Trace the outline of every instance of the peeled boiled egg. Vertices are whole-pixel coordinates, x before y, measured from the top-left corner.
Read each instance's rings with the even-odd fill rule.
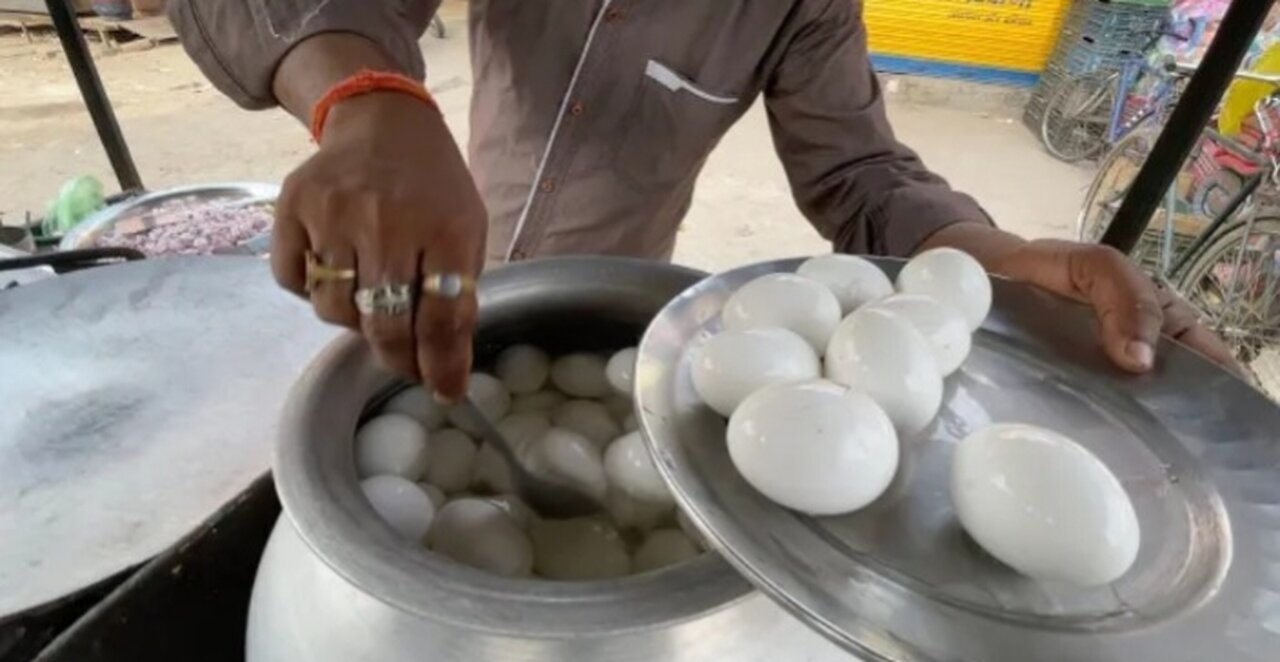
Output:
[[[624,576],[630,572],[631,561],[622,538],[614,528],[597,516],[562,520],[542,519],[534,522],[530,532],[534,548],[534,568],[537,574],[547,579],[562,580],[598,580]]]
[[[638,430],[638,421],[636,416],[634,413],[630,413],[622,421],[622,429],[624,433]]]
[[[416,481],[427,468],[430,457],[427,432],[417,420],[401,413],[385,413],[370,419],[357,430],[354,444],[355,462],[358,475],[362,477],[390,474]]]
[[[606,365],[606,377],[615,391],[626,396],[630,396],[634,386],[635,369],[637,358],[637,348],[631,347],[619,351],[613,354]]]
[[[1071,439],[1050,430],[1022,424],[996,424],[971,434],[957,446],[952,466],[951,495],[960,522],[969,535],[990,554],[1021,573],[1035,578],[1064,581],[1083,586],[1099,586],[1115,581],[1127,571],[1136,559],[1140,543],[1139,524],[1132,502],[1118,479],[1096,455]]]
[[[520,412],[511,414],[498,422],[495,426],[505,439],[513,444],[517,450],[521,449],[544,435],[551,426],[551,420],[546,414],[538,412]]]
[[[621,427],[604,404],[593,400],[575,399],[563,403],[552,412],[551,421],[554,426],[574,431],[592,441],[597,447],[602,448],[621,434]]]
[[[431,460],[424,475],[428,482],[447,492],[457,492],[465,489],[470,485],[477,448],[472,439],[460,430],[450,428],[435,432],[430,436]]]
[[[602,402],[613,417],[620,425],[626,418],[634,413],[635,407],[631,397],[627,395],[615,395],[605,398]]]
[[[404,389],[388,400],[381,410],[382,413],[400,413],[415,419],[428,431],[432,431],[442,427],[447,417],[447,408],[437,403],[432,395],[421,385],[417,385]]]
[[[534,520],[538,518],[538,514],[522,499],[517,494],[507,493],[484,498],[497,506],[509,515],[523,529],[528,531]]]
[[[533,546],[525,531],[505,510],[486,500],[477,498],[465,498],[448,502],[437,515],[428,537],[431,549],[460,563],[507,577],[531,576],[533,565]]]
[[[801,264],[795,273],[824,285],[835,295],[841,306],[842,314],[846,316],[865,304],[893,294],[894,288],[888,276],[871,261],[852,255],[832,254],[813,257]]]
[[[604,456],[604,469],[610,484],[638,500],[668,504],[673,503],[673,498],[665,482],[658,471],[646,446],[639,432],[632,432],[618,438],[609,444]]]
[[[895,313],[910,323],[925,337],[938,367],[944,377],[951,374],[963,364],[971,349],[971,332],[963,315],[955,308],[947,306],[928,296],[909,294],[896,294],[876,302],[875,307]]]
[[[510,410],[511,398],[502,382],[488,373],[476,372],[470,375],[467,388],[467,395],[481,412],[491,421],[501,420]],[[480,436],[482,427],[470,419],[462,408],[452,408],[449,412],[449,420],[454,426],[472,436]]]
[[[941,374],[927,340],[902,316],[873,306],[858,310],[843,321],[832,336],[825,361],[825,372],[828,379],[867,393],[881,406],[902,434],[914,434],[929,425],[941,406],[943,387]]]
[[[633,572],[639,573],[677,564],[697,556],[701,553],[691,540],[679,529],[664,528],[651,531],[636,551],[633,561]]]
[[[361,488],[373,509],[386,524],[404,538],[417,542],[421,542],[431,526],[435,513],[431,497],[416,484],[402,477],[391,475],[378,475],[364,479],[361,483]]]
[[[602,502],[606,494],[607,484],[599,448],[580,434],[563,428],[552,427],[539,439],[526,446],[521,453],[521,461],[530,472],[544,479],[569,485]]]
[[[885,412],[867,395],[827,380],[771,385],[748,397],[731,416],[727,433],[729,456],[744,479],[762,494],[780,505],[813,515],[833,515],[852,512],[874,501],[889,485],[898,466],[899,448],[893,426]]]
[[[788,329],[803,337],[819,356],[824,352],[830,335],[840,321],[841,307],[834,294],[823,285],[812,280],[792,274],[775,273],[762,276],[745,284],[729,297],[722,311],[722,321],[726,330],[741,330],[766,327],[780,327]]]
[[[605,503],[606,509],[615,525],[620,529],[632,529],[642,531],[648,531],[669,520],[673,510],[673,505],[670,499],[659,502],[651,502],[638,499],[614,485],[610,485]]]
[[[436,512],[447,502],[446,494],[439,488],[429,483],[423,482],[416,483],[429,497]]]
[[[692,359],[692,380],[695,391],[706,404],[727,418],[747,396],[765,386],[776,383],[814,379],[822,375],[818,356],[808,342],[793,331],[775,327],[765,327],[739,330],[726,330],[710,338],[697,348]]]
[[[515,396],[510,409],[510,413],[541,412],[549,412],[568,398],[558,391],[550,390],[543,390],[529,394],[523,394]]]
[[[526,344],[512,346],[499,353],[494,364],[494,373],[511,394],[531,394],[541,389],[548,379],[550,368],[550,358],[542,349]]]
[[[613,390],[606,376],[606,362],[604,358],[590,353],[574,353],[556,359],[551,366],[551,381],[561,391],[571,396],[581,398],[595,398],[607,395]]]
[[[965,252],[951,248],[936,248],[924,252],[911,259],[902,269],[897,278],[898,292],[931,296],[943,304],[956,308],[965,318],[970,330],[975,331],[980,328],[990,310],[992,302],[992,290],[989,276],[978,261]]]
[[[499,493],[515,491],[515,483],[511,468],[504,457],[488,443],[482,443],[479,448],[474,461],[471,487]]]

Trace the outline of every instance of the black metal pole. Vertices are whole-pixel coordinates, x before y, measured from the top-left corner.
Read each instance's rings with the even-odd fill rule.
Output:
[[[1272,2],[1261,0],[1234,0],[1229,6],[1203,59],[1184,92],[1101,241],[1126,253],[1137,243],[1226,91],[1272,6]]]
[[[142,183],[134,162],[97,71],[69,0],[46,0],[46,5],[83,98],[122,190],[127,191],[142,189]]]

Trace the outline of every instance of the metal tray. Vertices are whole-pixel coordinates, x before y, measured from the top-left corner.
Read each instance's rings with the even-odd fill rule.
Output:
[[[238,182],[230,183],[207,184],[176,188],[150,193],[109,206],[93,214],[65,234],[59,243],[59,249],[64,250],[92,247],[100,235],[118,222],[136,217],[178,199],[195,198],[204,201],[246,205],[273,203],[279,195],[280,187],[273,184]],[[258,246],[266,246],[263,237],[257,237],[244,243]]]
[[[700,403],[691,386],[688,350],[718,331],[722,303],[740,286],[761,274],[794,271],[798,259],[756,265],[710,277],[678,297],[653,321],[639,349],[637,405],[645,435],[659,467],[680,502],[723,555],[765,593],[845,649],[875,660],[1023,661],[1280,660],[1280,410],[1247,384],[1172,341],[1161,342],[1156,369],[1148,376],[1125,375],[1110,365],[1098,345],[1092,313],[1082,306],[1020,284],[995,279],[993,313],[974,338],[974,349],[962,369],[948,379],[943,409],[930,429],[902,441],[902,464],[889,492],[865,510],[842,517],[813,518],[777,506],[751,488],[732,467],[724,442],[725,421]],[[961,531],[950,504],[948,470],[955,443],[971,431],[994,422],[1026,422],[1066,432],[1101,457],[1121,479],[1141,519],[1143,539],[1136,565],[1119,581],[1097,590],[1025,579],[986,555]],[[877,260],[892,277],[902,262]]]

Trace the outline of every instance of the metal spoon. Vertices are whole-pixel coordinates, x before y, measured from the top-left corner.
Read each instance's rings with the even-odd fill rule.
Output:
[[[569,518],[595,514],[602,510],[601,503],[570,486],[540,478],[526,469],[517,456],[515,448],[467,395],[454,405],[459,408],[465,417],[471,419],[480,432],[480,436],[500,453],[510,466],[518,495],[539,513],[552,518]]]

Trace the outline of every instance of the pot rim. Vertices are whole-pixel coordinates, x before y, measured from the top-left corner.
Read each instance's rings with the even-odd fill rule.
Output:
[[[755,589],[716,553],[659,571],[603,581],[577,582],[506,578],[464,566],[406,542],[379,521],[360,490],[350,443],[365,404],[399,380],[378,365],[370,348],[357,333],[347,333],[332,342],[311,363],[291,391],[284,410],[273,463],[276,487],[284,509],[299,535],[318,558],[355,587],[393,607],[422,618],[482,632],[543,638],[603,636],[673,624],[728,606],[748,596]],[[671,298],[706,275],[690,269],[628,258],[574,257],[539,259],[487,271],[478,284],[481,307],[535,294],[536,284],[558,279],[575,287],[617,292],[666,291]],[[345,393],[331,386],[342,380]]]

